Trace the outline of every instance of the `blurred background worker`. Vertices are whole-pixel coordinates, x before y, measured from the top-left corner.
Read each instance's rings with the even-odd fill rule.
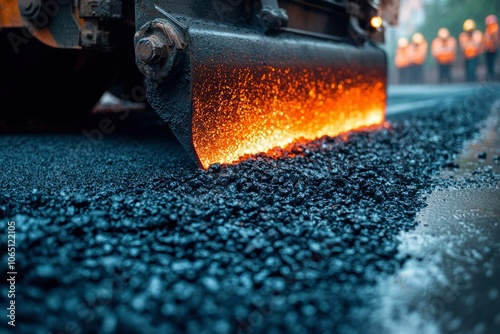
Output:
[[[416,33],[412,36],[412,40],[410,48],[411,62],[410,83],[419,84],[424,83],[424,71],[423,67],[427,57],[428,49],[428,43],[424,37],[421,33]]]
[[[432,41],[431,50],[431,54],[436,60],[438,64],[439,72],[439,82],[444,83],[446,82],[451,83],[452,80],[451,75],[451,68],[456,59],[457,46],[457,42],[455,38],[451,36],[449,30],[443,27],[438,30],[437,37]]]
[[[411,63],[410,44],[408,38],[402,37],[398,39],[395,55],[395,65],[398,69],[399,81],[400,84],[408,84],[410,80],[410,67]]]
[[[491,81],[495,79],[495,64],[497,56],[497,51],[499,47],[500,43],[500,31],[497,18],[495,15],[488,15],[485,20],[485,24],[486,26],[483,39],[483,46],[485,53],[487,69],[487,80]]]
[[[476,81],[477,77],[477,71],[478,59],[482,52],[482,40],[483,36],[482,32],[476,29],[476,25],[475,20],[469,19],[464,22],[463,27],[463,32],[459,36],[459,41],[462,52],[465,59],[465,65],[466,81],[471,82]]]

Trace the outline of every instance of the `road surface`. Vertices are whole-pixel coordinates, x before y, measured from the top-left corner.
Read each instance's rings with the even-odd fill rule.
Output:
[[[500,333],[500,142],[499,137],[500,85],[391,87],[386,125],[369,132],[354,132],[338,138],[323,138],[306,145],[298,145],[275,159],[262,155],[233,166],[213,166],[207,171],[198,170],[162,122],[151,112],[119,112],[95,114],[83,127],[58,129],[37,126],[33,129],[4,127],[0,139],[0,194],[1,248],[7,249],[8,222],[15,222],[15,297],[7,299],[8,287],[2,288],[2,328],[14,333],[443,333]],[[15,300],[15,328],[7,326],[10,300]],[[2,251],[2,267],[7,275],[8,255]]]

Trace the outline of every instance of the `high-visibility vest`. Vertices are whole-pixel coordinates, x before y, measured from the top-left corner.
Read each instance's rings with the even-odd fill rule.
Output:
[[[428,43],[425,41],[419,44],[411,44],[411,59],[412,57],[411,63],[414,65],[420,65],[424,64],[427,57],[428,49]]]
[[[483,42],[484,50],[490,52],[496,52],[500,45],[500,31],[498,23],[494,23],[487,26],[484,35]]]
[[[397,68],[405,68],[411,65],[411,61],[410,46],[408,46],[401,48],[402,47],[397,47],[395,57],[395,64]]]
[[[433,40],[431,47],[431,52],[439,64],[445,65],[453,63],[456,59],[457,46],[457,42],[455,38],[450,36],[444,39],[438,37]]]
[[[459,36],[460,47],[465,58],[468,59],[474,58],[478,56],[482,53],[482,45],[483,35],[481,31],[477,30],[471,32],[462,32]]]

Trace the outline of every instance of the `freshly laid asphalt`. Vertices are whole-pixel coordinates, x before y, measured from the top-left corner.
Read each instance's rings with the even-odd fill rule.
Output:
[[[121,117],[119,113],[96,115],[78,130],[23,130],[4,129],[0,139],[0,194],[1,248],[6,249],[7,222],[14,221],[16,228],[16,333],[342,333],[399,332],[393,318],[406,319],[404,313],[395,317],[379,310],[387,309],[388,299],[408,292],[379,289],[381,285],[397,276],[408,262],[420,260],[412,251],[401,251],[401,236],[421,228],[421,215],[435,189],[481,187],[500,189],[500,176],[493,168],[479,167],[458,182],[452,176],[463,168],[458,158],[466,142],[475,138],[486,125],[500,91],[500,86],[478,85],[465,89],[446,89],[441,100],[434,87],[406,89],[408,96],[429,95],[436,103],[413,109],[398,109],[398,88],[388,101],[392,109],[385,125],[372,131],[354,132],[338,138],[324,138],[291,148],[274,158],[263,154],[235,165],[213,166],[207,171],[197,168],[164,125],[148,112]],[[448,312],[432,313],[426,321],[438,324],[432,329],[438,332],[495,333],[500,327],[500,316],[492,312],[463,312],[455,307]],[[488,305],[475,289],[461,292],[469,309],[500,308],[499,290],[489,293]],[[500,162],[500,156],[478,151],[479,158],[496,167]],[[486,259],[495,274],[500,270],[498,256]],[[419,330],[423,324],[409,321],[407,329]],[[2,267],[6,268],[7,256],[2,249]],[[2,327],[11,330],[3,313]],[[440,243],[439,249],[446,250],[449,245]],[[103,129],[101,119],[110,119]],[[439,260],[428,264],[439,268]],[[494,223],[500,224],[500,212]],[[498,234],[499,225],[491,228]]]

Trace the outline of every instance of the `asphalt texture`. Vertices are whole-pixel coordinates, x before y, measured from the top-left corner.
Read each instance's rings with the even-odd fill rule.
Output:
[[[388,325],[396,320],[376,310],[387,309],[387,298],[401,292],[380,295],[380,283],[393,278],[411,261],[419,261],[419,257],[401,250],[401,235],[415,231],[420,225],[417,215],[429,205],[427,201],[435,189],[471,185],[500,186],[500,178],[491,167],[478,169],[468,178],[439,177],[444,171],[455,172],[462,168],[456,159],[466,142],[472,139],[485,127],[500,87],[479,85],[446,100],[421,109],[389,114],[385,125],[371,130],[354,132],[335,138],[325,138],[279,151],[273,156],[261,154],[235,165],[214,165],[207,172],[195,166],[165,126],[149,115],[97,116],[78,131],[6,130],[0,137],[0,219],[4,230],[8,221],[16,221],[16,328],[12,331],[2,313],[2,328],[18,333],[342,333],[398,332],[401,327]],[[444,328],[439,327],[439,318],[449,313],[436,315],[436,331],[494,333],[500,326],[499,316],[478,312],[466,315],[469,320]],[[480,297],[463,304],[472,310],[485,307]],[[494,295],[488,307],[500,309],[499,298]],[[492,167],[499,163],[500,157],[487,155]],[[100,121],[104,116],[110,120],[103,133]],[[2,268],[8,258],[2,249]],[[6,249],[6,238],[2,236],[1,247]]]

